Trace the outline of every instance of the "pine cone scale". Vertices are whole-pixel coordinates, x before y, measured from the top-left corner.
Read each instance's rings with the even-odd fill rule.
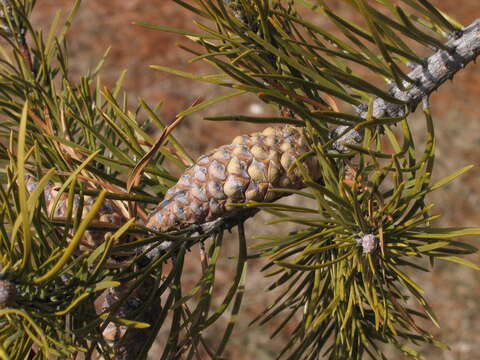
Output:
[[[177,183],[167,191],[164,201],[152,213],[147,222],[147,227],[163,232],[181,228],[194,224],[199,224],[225,216],[233,215],[238,209],[231,203],[242,203],[253,200],[255,201],[272,202],[285,195],[277,192],[268,191],[273,187],[282,187],[296,189],[304,187],[300,172],[296,169],[288,172],[292,164],[303,154],[309,150],[307,146],[301,129],[290,126],[282,127],[269,127],[261,133],[237,136],[231,144],[222,146],[205,155],[198,158],[196,164],[186,170]],[[314,161],[308,161],[304,163],[313,177],[318,175],[318,167]]]

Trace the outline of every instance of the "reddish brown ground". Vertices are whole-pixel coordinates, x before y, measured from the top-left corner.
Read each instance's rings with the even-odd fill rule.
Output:
[[[200,73],[210,71],[201,64],[188,65],[188,54],[178,49],[175,44],[184,40],[180,37],[131,25],[132,20],[185,28],[194,28],[193,17],[172,1],[164,0],[151,1],[141,0],[85,0],[69,37],[72,70],[78,74],[95,65],[107,47],[111,46],[111,53],[102,74],[103,81],[111,85],[123,69],[129,69],[125,84],[131,98],[143,97],[150,103],[165,102],[162,111],[164,119],[171,119],[199,96],[206,98],[219,94],[219,88],[185,80],[149,69],[150,64],[160,64]],[[480,226],[480,191],[479,186],[480,168],[480,113],[478,109],[480,92],[480,66],[472,64],[464,71],[432,97],[433,113],[437,124],[438,146],[438,157],[435,176],[439,178],[465,165],[474,164],[474,169],[430,198],[437,205],[436,211],[444,214],[440,225],[469,226]],[[450,264],[439,264],[432,273],[414,275],[425,289],[425,295],[436,313],[442,328],[432,330],[440,339],[451,345],[451,352],[441,352],[430,347],[423,347],[422,351],[431,359],[480,359],[480,273]],[[248,322],[270,301],[263,291],[268,283],[259,271],[261,262],[252,262],[249,267],[245,305],[238,326],[226,355],[230,359],[271,359],[288,338],[286,331],[273,340],[269,339],[270,327],[247,327]],[[252,97],[245,97],[236,101],[218,105],[200,114],[187,118],[175,132],[193,153],[197,154],[229,141],[237,134],[251,131],[255,126],[241,123],[229,124],[202,121],[201,116],[265,111],[265,106]],[[480,0],[436,1],[435,3],[466,24],[480,16]],[[69,0],[38,1],[35,17],[37,24],[47,26],[56,10],[67,10],[73,1]],[[230,283],[234,261],[223,257],[217,281],[226,286]],[[197,276],[198,255],[194,250],[185,278],[186,283],[193,283]],[[258,219],[249,221],[247,232],[250,237],[262,222]],[[217,328],[205,333],[207,340],[215,342],[221,329]],[[162,346],[160,340],[150,357],[156,359],[155,350]],[[480,263],[480,255],[470,257],[473,262]],[[267,228],[263,232],[271,232],[280,230]],[[233,247],[228,250],[232,256],[236,252]],[[402,359],[397,353],[392,359]],[[470,242],[478,245],[478,238]]]

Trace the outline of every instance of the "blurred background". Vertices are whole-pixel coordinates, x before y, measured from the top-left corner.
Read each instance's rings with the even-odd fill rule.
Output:
[[[181,37],[132,25],[132,21],[194,29],[194,19],[191,14],[170,0],[84,0],[69,36],[71,74],[80,75],[96,65],[107,48],[111,46],[111,52],[101,74],[103,82],[111,87],[124,69],[128,70],[124,83],[133,105],[137,97],[143,97],[151,106],[163,102],[161,113],[164,121],[169,121],[198,97],[209,98],[222,93],[223,89],[199,82],[195,83],[150,69],[148,65],[164,65],[191,72],[206,73],[212,70],[203,63],[188,64],[189,54],[176,47],[177,42],[188,42]],[[480,226],[480,65],[471,64],[431,97],[437,137],[437,158],[434,178],[440,178],[468,164],[472,164],[476,167],[429,198],[436,205],[433,212],[443,214],[437,226]],[[413,276],[425,290],[425,296],[437,315],[441,328],[428,327],[438,338],[451,346],[451,351],[443,351],[424,345],[420,349],[427,358],[449,360],[480,359],[480,272],[448,263],[438,263],[433,272],[426,274],[417,273]],[[225,357],[229,359],[273,359],[288,338],[288,332],[284,331],[271,340],[272,325],[248,327],[248,323],[268,304],[271,297],[265,291],[270,282],[260,271],[264,262],[257,260],[249,263],[246,294],[238,324]],[[226,103],[221,103],[185,119],[174,133],[195,156],[229,142],[236,135],[256,130],[256,125],[241,123],[215,123],[202,120],[203,116],[234,114],[264,115],[273,113],[266,105],[251,96],[243,96]],[[480,0],[432,0],[432,2],[465,25],[480,17]],[[38,0],[33,21],[40,26],[48,27],[56,10],[68,11],[74,0]],[[235,233],[227,239],[232,245],[225,248],[217,277],[218,287],[228,287],[235,264]],[[260,227],[263,234],[290,231],[294,227],[263,226],[266,216],[260,215],[246,223],[247,236],[251,237]],[[196,283],[200,269],[198,249],[193,249],[184,279],[186,290]],[[215,343],[223,322],[205,332],[205,340]],[[163,346],[162,332],[151,352],[151,359],[158,359],[154,352]],[[411,122],[412,129],[422,130],[423,120],[414,116]],[[343,15],[350,8],[338,2],[338,11]],[[480,239],[472,238],[465,240],[480,247]],[[469,257],[471,261],[480,264],[480,254]],[[323,20],[317,15],[309,18],[321,24]],[[403,359],[403,355],[392,353],[391,359]],[[296,199],[292,197],[285,201],[295,203]],[[255,243],[250,237],[249,244]]]

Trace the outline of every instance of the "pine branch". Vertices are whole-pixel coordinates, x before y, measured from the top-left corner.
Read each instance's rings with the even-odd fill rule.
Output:
[[[455,35],[453,39],[449,40],[446,45],[451,51],[440,50],[433,55],[425,59],[424,65],[417,65],[408,75],[417,85],[408,87],[409,83],[403,82],[407,90],[403,91],[396,85],[389,91],[396,99],[406,102],[410,110],[414,110],[419,103],[442,85],[447,79],[452,79],[454,75],[475,59],[480,53],[480,18]],[[208,233],[215,229],[232,226],[231,221],[242,212],[237,208],[235,212],[225,211],[212,221],[200,221],[201,219],[194,219],[194,213],[188,218],[188,222],[197,224],[192,229],[197,232]],[[400,117],[408,114],[405,106],[391,103],[382,98],[378,97],[373,102],[373,114],[374,118],[387,117]],[[167,226],[165,222],[172,221],[172,206],[161,205],[152,214],[151,219],[147,225],[155,230],[159,228],[156,218],[162,218],[165,224],[160,231],[180,229],[185,226],[185,222],[178,221]],[[363,119],[367,117],[368,108],[366,103],[356,107],[358,113]],[[334,143],[333,147],[337,149],[345,149],[338,141],[344,142],[348,139],[349,131]],[[182,189],[176,191],[189,191],[190,183],[182,185]],[[171,243],[167,242],[159,246],[162,250],[169,247]],[[297,180],[295,183],[297,188],[302,185]],[[170,197],[174,195],[170,189]],[[344,133],[345,127],[340,127]],[[200,217],[205,218],[205,214]]]
[[[403,92],[398,86],[394,86],[389,92],[397,99],[408,103],[408,107],[413,111],[423,98],[427,97],[441,86],[446,81],[453,78],[454,75],[462,69],[469,63],[475,60],[480,53],[480,19],[478,19],[459,32],[453,39],[449,40],[446,45],[451,51],[440,50],[425,60],[423,65],[416,65],[408,76],[416,84]],[[381,98],[377,97],[374,101],[373,106],[373,115],[375,118],[386,117],[393,117],[406,116],[407,110],[404,106],[391,103]],[[364,104],[356,107],[357,112],[362,118],[367,118],[367,108]],[[404,86],[408,87],[408,83],[404,81]]]
[[[374,279],[377,283],[365,280],[369,296],[371,291],[376,292],[372,284],[382,291],[378,292],[386,304],[389,296],[401,299],[400,293],[391,295],[395,288],[386,288],[382,282],[398,279],[398,275],[394,271],[401,256],[414,254],[443,258],[455,262],[461,262],[456,257],[445,257],[445,254],[466,254],[474,250],[462,248],[459,244],[457,250],[454,243],[445,245],[444,238],[478,233],[479,231],[453,230],[447,233],[442,229],[437,233],[429,227],[429,218],[424,215],[428,210],[422,202],[426,193],[453,179],[429,186],[431,169],[433,165],[433,136],[432,132],[426,147],[425,156],[417,163],[415,157],[408,157],[410,139],[406,139],[406,150],[400,150],[394,160],[397,162],[380,170],[386,173],[374,177],[378,183],[357,190],[356,176],[353,176],[351,185],[342,186],[345,179],[341,167],[336,167],[337,153],[327,159],[319,148],[317,152],[317,159],[308,156],[311,154],[303,129],[288,125],[282,128],[268,128],[264,132],[238,138],[231,144],[198,159],[197,164],[186,170],[187,179],[184,178],[168,190],[165,201],[152,212],[147,227],[158,233],[183,230],[179,236],[159,235],[169,241],[159,241],[154,245],[162,251],[169,251],[146,265],[137,263],[138,251],[132,251],[128,254],[120,250],[133,248],[137,243],[125,244],[127,237],[120,239],[129,226],[128,223],[108,237],[105,233],[109,231],[108,227],[97,231],[92,226],[78,244],[79,256],[62,272],[57,272],[48,279],[53,296],[46,297],[42,289],[25,276],[23,279],[16,274],[32,274],[39,269],[32,267],[20,271],[13,265],[11,273],[17,277],[0,280],[0,307],[12,304],[21,307],[22,302],[36,311],[25,310],[45,329],[54,329],[58,334],[53,334],[52,351],[58,347],[65,354],[83,350],[86,343],[83,334],[73,339],[79,347],[66,348],[70,344],[70,335],[56,329],[65,329],[65,314],[76,321],[68,321],[76,326],[74,329],[90,326],[85,315],[86,304],[81,302],[87,297],[90,299],[104,289],[106,301],[99,304],[97,316],[107,316],[102,327],[103,342],[100,347],[91,342],[90,354],[94,351],[109,353],[109,349],[102,344],[109,343],[117,359],[143,358],[164,319],[172,314],[172,329],[163,358],[167,358],[168,354],[178,354],[180,329],[187,329],[187,336],[190,336],[190,331],[200,331],[211,324],[222,315],[227,305],[231,303],[235,293],[240,292],[246,262],[246,247],[241,223],[255,214],[264,205],[270,206],[270,209],[281,209],[282,211],[310,212],[327,214],[326,219],[313,219],[310,223],[305,219],[299,219],[310,226],[313,233],[294,234],[299,244],[302,242],[311,248],[305,248],[301,261],[289,262],[288,256],[282,254],[291,255],[291,242],[285,242],[285,247],[274,249],[276,265],[284,269],[302,270],[308,276],[321,273],[318,270],[337,264],[345,264],[353,258],[360,267],[366,257],[377,262],[374,264],[383,270],[383,276]],[[124,186],[118,178],[125,174],[134,159],[144,155],[142,145],[153,141],[137,124],[136,118],[126,114],[126,106],[108,91],[101,94],[107,100],[107,106],[96,104],[99,99],[103,102],[103,98],[100,97],[99,82],[95,93],[71,86],[66,80],[64,83],[67,86],[65,99],[74,99],[66,102],[66,113],[55,106],[56,101],[48,101],[47,107],[42,100],[47,92],[57,96],[51,74],[61,73],[48,62],[56,56],[45,57],[37,55],[42,52],[33,45],[40,42],[31,42],[33,51],[30,52],[23,36],[14,41],[11,39],[16,52],[23,56],[17,57],[19,69],[28,68],[35,73],[35,69],[43,69],[38,71],[38,79],[45,75],[45,81],[37,80],[31,84],[22,77],[5,76],[4,79],[13,79],[2,83],[5,93],[23,94],[32,108],[23,112],[22,119],[17,119],[17,114],[23,108],[23,101],[13,101],[8,96],[6,103],[10,105],[3,110],[13,123],[20,120],[25,126],[28,114],[35,121],[27,124],[32,127],[45,124],[46,131],[31,132],[18,137],[19,149],[22,148],[20,160],[17,162],[9,157],[11,152],[5,158],[12,168],[6,171],[9,180],[5,183],[14,185],[17,177],[23,181],[23,170],[16,174],[14,164],[23,164],[23,145],[27,136],[26,145],[36,157],[34,169],[58,168],[58,175],[67,176],[75,182],[75,174],[86,172],[85,178],[93,178],[97,184],[106,184],[110,181],[120,186]],[[36,191],[28,197],[29,202],[26,202],[25,185],[13,187],[21,196],[16,196],[15,191],[9,191],[10,198],[0,191],[2,204],[16,204],[17,198],[23,198],[23,203],[32,203],[28,208],[20,203],[18,214],[11,210],[5,216],[9,224],[0,224],[4,248],[10,250],[5,257],[12,264],[19,264],[18,258],[33,259],[47,269],[49,263],[54,263],[63,243],[70,247],[69,239],[74,237],[86,228],[78,224],[84,217],[84,209],[89,207],[89,199],[75,194],[77,190],[73,182],[68,192],[58,198],[57,207],[47,184],[43,192],[45,199]],[[318,89],[306,86],[307,81],[302,78],[293,76],[296,65],[313,76],[305,77],[313,83],[322,79],[315,77],[317,69],[330,69],[332,77],[346,86],[369,94],[384,94],[384,98],[377,97],[373,103],[373,114],[376,118],[385,116],[405,116],[448,79],[452,77],[480,54],[480,19],[460,31],[454,31],[455,37],[439,48],[451,50],[441,50],[423,61],[423,65],[416,65],[408,76],[411,80],[390,89],[390,101],[400,100],[408,105],[393,104],[387,100],[389,95],[356,78],[344,78],[346,74],[328,62],[310,71],[306,62],[285,62],[290,72],[283,72],[285,67],[281,65],[275,75],[286,82],[293,79],[305,86],[304,94],[313,94]],[[183,258],[185,249],[215,233],[220,238],[224,230],[239,224],[241,249],[238,263],[237,276],[224,301],[222,308],[209,318],[194,316],[182,319],[183,311],[182,306],[194,293],[182,297],[181,279]],[[251,85],[261,86],[254,91],[264,96],[264,99],[286,100],[289,96],[300,103],[308,100],[315,110],[323,109],[324,104],[316,98],[297,94],[292,84],[292,89],[279,87],[274,82],[250,80],[247,73],[234,68],[234,73],[240,81],[251,81]],[[45,232],[34,233],[35,242],[32,250],[24,253],[12,251],[8,234],[12,228],[15,229],[16,219],[27,219],[32,212],[35,214],[34,228],[25,223],[22,230],[30,242],[31,232],[46,229]],[[260,203],[270,203],[310,184],[313,192],[316,192],[320,210]],[[333,315],[320,318],[334,319],[337,329],[342,330],[352,317],[350,301],[345,308],[331,306],[338,299],[334,290],[330,297],[323,294],[318,306],[301,306],[308,310],[307,318],[316,312],[331,311],[331,314],[341,314],[344,309],[345,318],[335,320]],[[257,41],[255,50],[272,44],[257,35],[257,27],[271,26],[262,20],[258,24],[256,16],[243,15],[238,3],[247,5],[247,1],[241,1],[229,6],[241,24],[243,23],[252,33],[249,36]],[[204,300],[191,314],[208,314],[215,270],[213,261],[207,265],[196,294],[202,294]],[[376,307],[378,304],[360,296],[351,296],[359,308],[368,311],[374,309],[375,322],[380,323],[380,314],[391,312],[396,323],[405,324],[395,317],[403,318],[402,312],[387,306],[381,312]],[[341,249],[327,244],[327,249],[317,248],[318,228],[325,229],[331,225],[330,235],[324,235],[323,242],[337,240],[335,231],[336,223],[330,220],[339,214],[342,225],[341,240],[344,242]],[[108,220],[109,222],[126,221],[128,214],[122,215],[113,200],[107,200],[100,209],[94,210],[99,220]],[[397,168],[395,180],[398,189],[381,194],[394,200],[384,204],[374,197],[380,194],[376,192],[387,172]],[[144,182],[150,185],[159,179],[163,190],[174,181],[174,178],[161,167],[161,161],[150,171]],[[415,240],[407,244],[409,246],[387,253],[388,256],[373,256],[373,249],[381,249],[381,254],[396,246],[395,241],[385,244],[384,236],[390,236],[396,241]],[[373,33],[387,63],[391,57],[387,51],[400,51],[391,45],[383,42],[375,29]],[[71,143],[60,143],[55,139],[56,129],[67,129],[61,133],[77,134],[74,140],[79,142],[76,145],[72,139]],[[399,75],[398,66],[390,69],[370,65],[391,79],[407,78]],[[286,53],[272,46],[280,62],[293,59],[304,52],[295,50],[298,52]],[[347,136],[349,127],[344,126],[331,146],[341,152],[336,143],[350,143]],[[63,223],[64,231],[50,228],[56,224],[47,215],[52,212],[67,219]],[[360,103],[336,86],[329,94],[351,101],[352,104]],[[165,277],[160,265],[172,259],[174,269]],[[364,60],[360,53],[351,52],[349,59],[362,65]],[[77,171],[75,162],[83,159],[83,155],[88,154],[92,157]],[[95,166],[89,163],[100,148],[109,149],[94,159],[102,166]],[[300,291],[297,295],[303,298],[295,304],[301,304],[301,301],[310,301],[311,295]],[[361,117],[367,118],[366,105],[356,107]],[[145,196],[148,185],[139,185],[137,196]],[[24,321],[22,327],[12,321],[9,329],[26,328],[31,325]],[[261,59],[257,63],[270,66],[271,54]],[[304,180],[307,178],[318,180],[322,173],[324,186]],[[238,310],[240,300],[235,299],[232,319]],[[44,318],[56,320],[56,328],[44,322]],[[44,335],[33,337],[27,332],[25,344]],[[46,354],[50,351],[47,342],[39,344]],[[337,120],[349,114],[329,113]],[[45,176],[43,182],[39,179],[39,184],[47,183],[47,178],[53,176],[53,170]],[[67,258],[62,256],[56,269],[62,268]],[[189,344],[197,344],[199,333],[195,333]],[[339,346],[333,350],[343,354],[347,347]],[[23,29],[22,21],[8,29]],[[356,344],[359,357],[365,344]],[[328,149],[332,142],[321,143],[319,147]],[[419,190],[413,196],[402,189]],[[63,55],[57,57],[62,65],[67,63]],[[112,264],[122,269],[115,271],[106,266]],[[370,274],[368,268],[359,270],[359,274]],[[412,319],[410,325],[402,327],[417,329]],[[317,48],[334,53],[319,43]],[[249,69],[255,73],[264,69],[263,67]],[[335,192],[339,187],[345,192],[337,196]],[[298,253],[304,250],[303,245],[293,250]],[[223,350],[228,335],[223,339],[220,347]],[[427,113],[428,127],[434,127]],[[278,99],[273,96],[277,90],[282,95]],[[18,299],[23,301],[16,301],[17,287],[14,288],[12,284],[18,285]],[[236,62],[244,61],[249,53],[242,60],[239,53]],[[324,340],[317,337],[306,336],[311,339],[319,339],[318,344]],[[316,279],[309,279],[310,284],[318,284]],[[329,280],[330,284],[336,284],[336,277]],[[408,229],[413,224],[425,226]],[[158,300],[167,298],[161,307]],[[52,48],[60,54],[63,48]],[[304,112],[310,121],[310,110]],[[343,293],[354,293],[353,287]],[[292,341],[299,338],[298,334],[293,334]],[[381,204],[379,211],[372,204]],[[249,199],[256,202],[251,205],[246,203]],[[86,109],[98,109],[90,114]],[[415,188],[409,189],[409,184],[415,183]],[[407,209],[409,211],[400,218],[400,214]],[[409,226],[393,222],[396,219]],[[361,255],[357,248],[361,245],[363,249]],[[9,75],[8,66],[2,71]],[[94,77],[84,80],[87,85]],[[348,202],[348,196],[351,196],[353,205]],[[383,290],[389,289],[386,299]],[[168,152],[158,156],[172,156]],[[112,158],[119,161],[112,166]],[[395,337],[392,333],[384,341]],[[292,107],[296,102],[285,102]],[[264,90],[276,90],[267,94]],[[351,220],[343,224],[343,218]],[[85,269],[93,269],[87,275]],[[300,124],[310,125],[306,120]],[[227,66],[219,61],[218,66]],[[192,236],[193,233],[200,233],[200,236]],[[79,91],[83,97],[79,102]],[[440,240],[432,244],[431,239]],[[75,280],[81,278],[79,286]],[[293,115],[288,117],[294,123]],[[110,246],[117,246],[111,252]],[[115,261],[125,260],[117,265]],[[143,144],[136,140],[141,137]],[[354,136],[352,141],[360,141]],[[309,286],[301,286],[309,291]],[[424,299],[412,292],[420,300]],[[336,356],[335,358],[345,358],[345,356]],[[78,118],[71,114],[82,115]],[[378,151],[372,157],[382,153]],[[21,30],[19,35],[26,35]],[[391,70],[392,77],[389,77],[389,70]],[[415,201],[412,207],[407,206]],[[121,282],[122,286],[114,286]],[[122,124],[117,126],[117,120]]]

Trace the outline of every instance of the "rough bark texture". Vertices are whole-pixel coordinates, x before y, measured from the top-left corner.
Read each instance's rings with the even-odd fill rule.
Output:
[[[393,87],[389,92],[397,99],[403,101],[408,105],[405,106],[394,104],[380,98],[375,99],[373,105],[373,116],[377,118],[382,117],[395,117],[405,115],[407,108],[413,110],[422,100],[436,90],[448,79],[452,79],[455,74],[462,69],[469,63],[475,60],[480,53],[480,19],[477,20],[465,28],[454,38],[448,41],[446,45],[452,51],[441,50],[426,59],[423,65],[417,65],[408,75],[410,79],[414,80],[416,85],[412,86],[405,82],[404,85],[409,90],[403,91],[397,86]],[[367,114],[367,110],[365,106],[356,107],[358,114],[364,118]]]

